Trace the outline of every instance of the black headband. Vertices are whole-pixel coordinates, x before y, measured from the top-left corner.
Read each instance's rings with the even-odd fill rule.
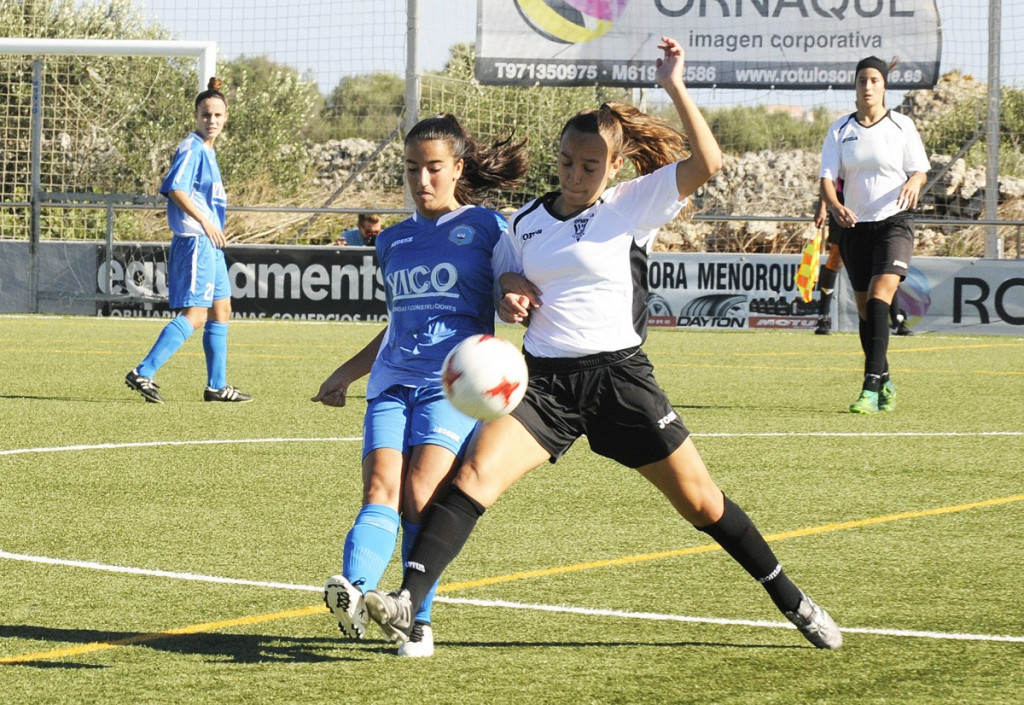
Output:
[[[873,68],[877,70],[882,74],[883,80],[887,80],[887,74],[888,68],[887,64],[880,59],[874,56],[871,56],[861,60],[857,65],[855,72],[855,76],[860,73],[860,71],[866,68]]]

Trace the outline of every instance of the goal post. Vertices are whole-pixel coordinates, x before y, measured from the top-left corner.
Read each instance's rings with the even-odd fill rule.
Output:
[[[217,44],[212,41],[82,39],[12,38],[0,38],[0,54],[15,54],[35,56],[49,55],[146,56],[196,57],[199,80],[199,92],[205,90],[209,79],[216,73]]]
[[[29,312],[38,312],[40,295],[40,246],[43,221],[63,224],[73,218],[95,213],[90,207],[103,204],[103,194],[93,193],[92,184],[76,184],[75,178],[88,172],[81,165],[103,163],[112,171],[121,163],[108,157],[118,153],[110,134],[117,131],[117,125],[105,123],[102,108],[88,112],[96,106],[66,99],[70,91],[81,84],[60,82],[62,100],[55,99],[55,94],[44,94],[44,61],[56,62],[54,57],[122,57],[134,59],[195,59],[199,93],[205,90],[210,78],[216,75],[217,43],[213,41],[24,38],[0,38],[0,56],[28,57],[32,59],[30,92],[25,91],[17,73],[6,75],[6,84],[0,92],[0,115],[6,116],[0,123],[0,152],[4,157],[4,170],[0,171],[0,207],[28,210],[27,275]],[[112,255],[112,221],[107,203],[105,258],[109,267]],[[90,284],[72,294],[71,298],[97,299],[97,295]],[[70,194],[89,202],[74,208]],[[73,106],[75,112],[53,112]],[[132,149],[121,149],[121,154],[136,154]]]

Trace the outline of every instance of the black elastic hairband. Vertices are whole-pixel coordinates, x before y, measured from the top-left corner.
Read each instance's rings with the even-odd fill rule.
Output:
[[[877,70],[882,74],[883,80],[887,79],[888,65],[881,59],[875,56],[871,56],[861,60],[857,65],[855,72],[855,76],[860,73],[860,71],[866,68],[873,68]]]

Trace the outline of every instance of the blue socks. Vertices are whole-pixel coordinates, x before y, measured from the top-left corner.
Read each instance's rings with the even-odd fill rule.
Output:
[[[343,573],[348,580],[365,592],[376,588],[394,552],[400,525],[402,530],[401,551],[403,562],[410,552],[420,530],[420,525],[401,521],[398,513],[389,506],[372,504],[362,507],[346,537],[343,558]],[[426,623],[431,623],[431,610],[438,583],[435,581],[416,613],[415,620]]]
[[[209,388],[217,390],[223,389],[226,385],[227,339],[228,324],[209,320],[205,323],[203,335],[203,346],[205,355],[208,378],[207,384]]]
[[[403,566],[410,553],[421,528],[421,524],[413,524],[403,521],[402,524],[402,536],[401,551]],[[422,601],[418,610],[415,616],[415,621],[431,624],[431,614],[432,606],[439,582],[439,579],[433,585]]]
[[[357,586],[364,592],[376,588],[394,552],[400,524],[399,514],[392,507],[371,504],[362,507],[346,537],[343,556],[343,574],[352,584]]]
[[[193,333],[192,326],[184,316],[176,316],[162,330],[152,348],[145,358],[136,369],[141,377],[153,378],[158,369],[176,352]]]
[[[195,332],[185,316],[177,316],[166,325],[159,335],[154,345],[146,357],[139,365],[137,369],[140,376],[152,378],[160,368],[185,342]],[[228,324],[209,320],[205,324],[203,334],[203,344],[208,376],[207,385],[212,389],[223,389],[226,385],[227,338]]]

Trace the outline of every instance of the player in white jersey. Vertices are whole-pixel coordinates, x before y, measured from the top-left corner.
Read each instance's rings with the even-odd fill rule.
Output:
[[[821,149],[821,194],[837,223],[845,230],[839,247],[856,298],[861,346],[865,355],[864,379],[860,395],[850,407],[852,413],[874,413],[896,409],[896,388],[890,377],[887,357],[890,307],[899,285],[907,275],[914,242],[914,222],[910,211],[916,207],[930,164],[919,134],[911,118],[885,109],[885,78],[892,67],[876,57],[869,57],[859,62],[855,70],[856,112],[838,119],[829,129]],[[837,195],[835,183],[841,178],[843,186],[843,201]]]
[[[657,487],[687,521],[713,538],[765,588],[774,602],[813,644],[821,648],[838,648],[843,638],[833,620],[793,584],[746,513],[726,497],[711,478],[683,422],[654,378],[652,366],[641,348],[646,327],[647,259],[658,229],[680,212],[689,196],[721,168],[722,156],[717,142],[682,81],[684,63],[682,46],[663,36],[655,76],[676,107],[690,145],[691,155],[683,159],[683,137],[669,126],[626,104],[614,103],[577,114],[563,127],[558,156],[559,191],[532,201],[514,215],[504,241],[514,253],[514,268],[499,278],[504,294],[498,312],[504,321],[529,323],[523,343],[531,376],[525,398],[510,415],[484,424],[475,436],[447,497],[435,504],[406,563],[401,589],[395,592],[369,591],[364,598],[369,612],[390,638],[408,640],[415,612],[426,592],[463,546],[483,512],[514,482],[544,461],[554,462],[579,436],[586,435],[593,451],[636,469]],[[628,157],[641,177],[607,186]]]
[[[228,115],[226,97],[220,92],[221,80],[215,76],[195,100],[196,130],[183,140],[176,150],[171,168],[159,191],[168,198],[167,217],[173,235],[168,257],[169,307],[181,312],[164,327],[150,351],[140,364],[126,375],[126,385],[138,392],[149,402],[164,403],[153,378],[162,365],[181,347],[194,331],[202,327],[207,376],[204,402],[251,402],[252,397],[226,384],[227,333],[231,312],[231,290],[223,249],[226,243],[224,234],[227,199],[213,145],[225,126]]]
[[[819,198],[814,220],[815,226],[820,230],[828,223],[828,236],[826,241],[827,259],[820,265],[818,283],[820,293],[817,323],[814,332],[818,335],[828,335],[832,333],[831,305],[836,280],[843,267],[843,261],[840,251],[843,229],[828,210],[824,198]],[[895,295],[890,305],[889,318],[893,334],[900,336],[914,335],[912,329],[908,326],[905,312],[899,306],[898,299]],[[842,202],[841,180],[836,187],[840,202]]]
[[[364,634],[367,621],[362,592],[376,587],[393,553],[401,525],[403,558],[415,540],[425,508],[455,471],[476,421],[456,410],[444,396],[441,386],[442,361],[456,344],[471,335],[494,332],[497,275],[507,270],[509,263],[496,248],[508,224],[499,212],[475,205],[489,188],[513,186],[526,172],[525,146],[505,140],[487,146],[469,137],[454,116],[443,115],[420,121],[405,138],[406,180],[417,211],[411,217],[383,231],[374,243],[385,285],[389,324],[365,348],[339,367],[322,385],[313,400],[331,406],[345,406],[348,386],[369,372],[363,442],[363,506],[345,540],[341,573],[327,579],[324,598],[344,634],[357,639]],[[431,611],[433,585],[416,613],[410,639],[399,647],[399,656],[422,657],[433,654]]]

